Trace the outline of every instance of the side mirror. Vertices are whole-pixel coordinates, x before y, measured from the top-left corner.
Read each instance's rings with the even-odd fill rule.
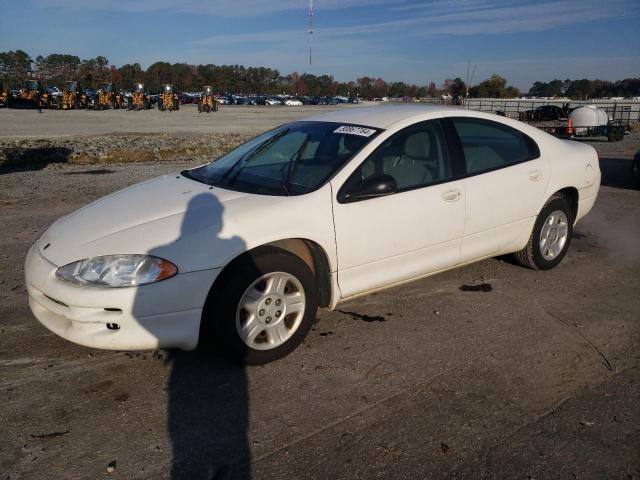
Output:
[[[397,181],[390,175],[383,174],[368,178],[357,186],[341,193],[338,200],[342,203],[346,203],[355,202],[388,195],[393,194],[397,192]]]

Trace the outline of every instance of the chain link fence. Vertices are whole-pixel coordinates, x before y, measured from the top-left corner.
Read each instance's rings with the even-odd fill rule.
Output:
[[[506,99],[484,98],[469,98],[464,101],[462,107],[472,110],[493,113],[497,112],[511,118],[519,119],[524,112],[543,106],[552,105],[562,108],[568,105],[568,110],[587,105],[594,105],[604,110],[614,123],[623,125],[627,129],[634,125],[640,126],[640,99],[623,99],[619,100],[603,99],[597,99],[582,101],[578,101],[563,99],[554,100],[540,99]],[[446,101],[440,98],[420,99],[420,103],[441,104],[451,104],[451,101]]]
[[[618,122],[628,129],[630,125],[640,123],[640,100],[607,100],[597,99],[586,101],[552,100],[539,100],[535,99],[531,100],[511,99],[467,99],[464,103],[464,107],[472,110],[495,113],[502,112],[506,116],[513,118],[519,118],[520,114],[529,110],[533,110],[541,106],[552,105],[562,108],[568,104],[569,109],[573,109],[581,106],[590,105],[594,105],[605,111],[614,122]]]

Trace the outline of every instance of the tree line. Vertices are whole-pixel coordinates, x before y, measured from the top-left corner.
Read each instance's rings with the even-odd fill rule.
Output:
[[[173,84],[178,91],[197,91],[204,85],[212,85],[216,91],[237,94],[257,93],[320,96],[359,96],[365,98],[398,97],[438,97],[445,94],[454,97],[512,98],[520,96],[520,92],[503,77],[495,75],[473,86],[467,86],[461,78],[446,79],[439,87],[434,81],[419,85],[402,82],[388,82],[381,78],[365,76],[349,82],[337,82],[331,74],[318,75],[294,72],[284,75],[275,69],[264,67],[247,67],[240,65],[223,65],[156,62],[144,70],[139,63],[125,64],[119,67],[110,64],[107,58],[103,56],[87,59],[67,54],[53,54],[32,58],[27,52],[17,50],[0,53],[0,76],[7,86],[19,86],[26,78],[36,78],[42,80],[46,86],[62,86],[66,80],[77,80],[85,88],[97,88],[101,83],[110,82],[126,89],[138,82],[144,83],[148,91],[158,91],[164,83]],[[548,83],[535,82],[529,91],[530,96],[566,96],[577,99],[592,98],[606,96],[640,96],[640,79],[633,78],[614,82],[595,80],[554,80]]]
[[[555,79],[549,82],[542,82],[538,81],[533,84],[529,91],[529,95],[541,97],[568,97],[573,99],[584,100],[591,98],[616,97],[631,97],[640,96],[640,78],[630,78],[616,81],[594,80],[583,79],[579,80],[565,80]]]

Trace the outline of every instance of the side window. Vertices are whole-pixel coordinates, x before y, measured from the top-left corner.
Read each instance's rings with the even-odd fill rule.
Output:
[[[413,125],[393,135],[375,150],[360,166],[347,181],[345,185],[348,189],[357,188],[358,184],[369,178],[379,175],[391,175],[395,180],[399,191],[412,189],[443,181],[452,178],[452,170],[451,161],[445,142],[445,134],[439,121],[435,120]]]
[[[524,134],[508,126],[486,120],[463,118],[453,118],[451,120],[460,139],[465,156],[467,173],[472,174],[492,170],[539,157],[539,149],[533,140]]]

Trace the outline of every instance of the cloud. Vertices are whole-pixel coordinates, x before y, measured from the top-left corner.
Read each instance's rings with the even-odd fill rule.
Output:
[[[439,0],[427,4],[408,4],[392,6],[393,10],[411,10],[409,17],[380,22],[337,27],[319,28],[314,29],[314,38],[353,37],[364,35],[397,32],[404,36],[424,37],[442,34],[462,36],[482,34],[491,35],[521,32],[537,32],[570,25],[581,24],[615,18],[640,15],[640,4],[626,0],[610,0],[605,9],[599,0],[564,0],[559,2],[527,3],[514,5],[505,3],[488,3],[482,0],[464,0],[460,2],[451,2]],[[305,31],[301,29],[222,35],[216,35],[194,41],[195,45],[208,45],[212,46],[245,43],[271,42],[275,45],[293,41],[304,41]],[[343,4],[371,1],[372,0],[344,0]],[[416,15],[415,9],[428,10],[428,15]]]
[[[440,1],[430,3],[422,7],[428,15],[418,15],[413,10],[410,17],[383,22],[330,29],[326,33],[333,35],[353,35],[411,28],[407,31],[422,35],[444,34],[457,35],[494,34],[541,31],[568,25],[579,24],[616,18],[640,15],[640,3],[631,0],[609,0],[604,9],[600,0],[567,0],[556,2],[514,4],[505,2],[492,3],[470,0],[459,4]]]
[[[85,10],[102,11],[118,11],[134,13],[145,12],[167,12],[232,17],[246,17],[266,15],[293,10],[307,10],[309,4],[308,0],[167,0],[131,0],[110,2],[90,0],[35,0],[35,4],[44,8],[65,8],[77,11]],[[323,0],[317,3],[316,10],[334,10],[358,7],[383,3],[384,0]]]

